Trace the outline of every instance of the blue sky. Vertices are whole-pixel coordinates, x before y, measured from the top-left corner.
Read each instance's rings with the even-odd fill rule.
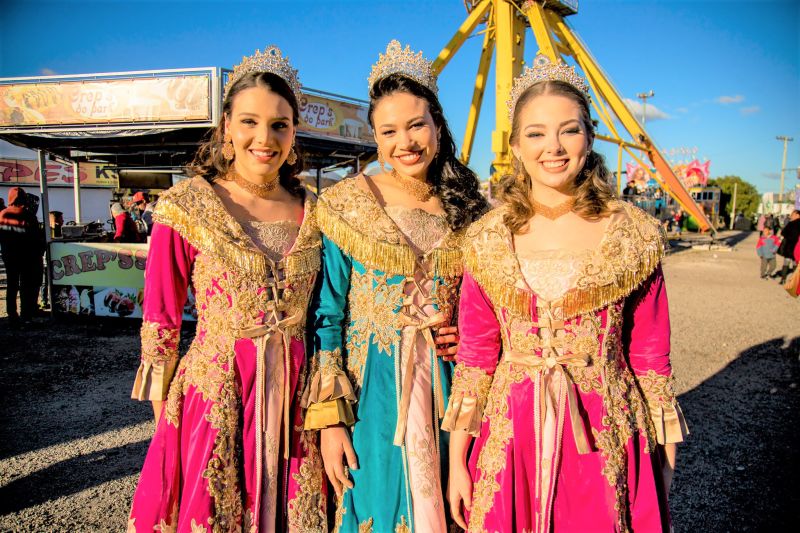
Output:
[[[434,58],[467,15],[461,0],[406,0],[394,2],[371,0],[310,0],[250,2],[186,0],[22,1],[0,0],[0,77],[8,77],[215,66],[230,67],[263,45],[277,43],[291,58],[306,86],[354,97],[366,98],[369,68],[390,39],[396,38]],[[663,150],[697,148],[697,157],[711,159],[711,176],[737,174],[764,191],[778,191],[782,146],[775,135],[792,136],[786,166],[793,169],[800,165],[800,1],[740,0],[580,0],[580,13],[568,19],[625,99],[653,88],[656,94],[648,103],[647,130]],[[440,96],[457,141],[462,137],[482,38],[474,37],[461,49],[440,77]],[[471,165],[484,178],[492,157],[489,140],[493,126],[494,95],[488,89]],[[616,148],[600,142],[597,147],[616,165]],[[525,59],[535,56],[535,43],[529,31]],[[787,189],[798,183],[794,169],[787,173]]]

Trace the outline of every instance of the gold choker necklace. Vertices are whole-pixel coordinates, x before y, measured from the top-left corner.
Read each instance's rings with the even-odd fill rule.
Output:
[[[274,179],[264,184],[258,184],[250,182],[242,177],[232,168],[231,168],[224,178],[227,181],[233,181],[238,186],[248,192],[260,198],[264,199],[269,197],[271,192],[275,190],[279,181],[278,175],[276,175]]]
[[[553,207],[543,204],[532,198],[531,200],[534,213],[542,216],[551,220],[554,220],[572,211],[575,203],[575,198],[570,198],[561,203]]]
[[[407,193],[420,202],[425,202],[429,200],[433,194],[431,185],[427,182],[412,178],[405,177],[401,175],[394,169],[392,169],[391,174],[392,176]]]

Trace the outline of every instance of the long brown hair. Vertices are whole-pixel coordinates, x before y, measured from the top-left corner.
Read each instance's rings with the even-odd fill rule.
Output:
[[[370,91],[370,102],[368,112],[369,121],[374,130],[373,115],[376,107],[381,98],[400,92],[404,92],[425,100],[434,122],[440,133],[438,152],[428,169],[428,179],[442,204],[449,227],[453,230],[462,229],[481,216],[488,208],[488,203],[480,192],[480,184],[476,175],[456,157],[456,147],[438,98],[431,90],[419,83],[400,74],[392,74],[375,82]]]
[[[573,212],[586,219],[594,219],[606,216],[616,211],[609,203],[617,197],[609,182],[610,174],[601,155],[590,149],[583,168],[574,179],[575,202]],[[532,185],[530,176],[522,164],[515,159],[514,163],[515,173],[503,177],[499,185],[498,197],[509,206],[503,221],[515,235],[524,229],[535,212],[530,199]],[[515,145],[519,139],[521,125],[519,117],[523,108],[536,97],[547,94],[566,97],[578,104],[580,109],[582,122],[590,142],[594,140],[595,133],[590,114],[588,97],[582,92],[568,83],[556,80],[552,80],[534,84],[524,92],[517,102],[513,115],[510,143]]]
[[[250,72],[239,79],[229,90],[223,102],[222,116],[217,126],[209,131],[208,138],[199,148],[194,159],[187,168],[191,176],[200,176],[210,182],[219,179],[227,174],[233,161],[226,160],[222,154],[225,130],[225,120],[230,117],[233,101],[240,92],[253,87],[261,87],[280,96],[286,100],[292,108],[292,121],[296,128],[299,123],[299,108],[297,99],[287,83],[280,77],[274,74],[265,72]],[[303,168],[303,160],[296,143],[294,149],[298,156],[296,162],[291,165],[286,161],[279,169],[279,182],[281,186],[294,196],[302,199],[305,195],[305,190],[298,177]]]

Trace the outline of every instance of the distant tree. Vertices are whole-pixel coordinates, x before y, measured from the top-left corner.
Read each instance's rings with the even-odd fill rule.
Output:
[[[761,196],[755,186],[747,182],[738,176],[725,176],[709,180],[708,185],[721,188],[720,211],[726,216],[728,221],[730,221],[734,188],[734,184],[738,184],[737,190],[736,211],[742,213],[746,218],[751,218],[756,211],[761,200]]]

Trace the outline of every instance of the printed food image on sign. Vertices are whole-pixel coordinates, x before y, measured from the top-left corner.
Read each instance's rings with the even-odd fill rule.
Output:
[[[94,288],[90,286],[78,286],[71,285],[67,286],[60,286],[54,287],[53,303],[55,312],[77,315],[90,316],[95,316],[94,292]]]
[[[95,294],[95,312],[96,316],[129,318],[142,318],[142,313],[141,305],[143,298],[143,290],[136,288],[104,287],[103,288],[97,287]]]

